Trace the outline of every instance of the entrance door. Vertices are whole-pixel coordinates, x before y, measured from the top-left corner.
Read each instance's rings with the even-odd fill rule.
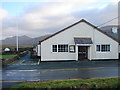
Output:
[[[120,52],[119,54],[119,61],[120,59]]]
[[[84,59],[88,59],[88,47],[84,46],[78,46],[78,60]]]

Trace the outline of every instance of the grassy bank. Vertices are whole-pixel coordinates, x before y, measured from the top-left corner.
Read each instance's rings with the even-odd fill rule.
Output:
[[[27,82],[17,85],[12,86],[11,89],[12,90],[13,88],[17,90],[17,88],[23,89],[24,88],[49,88],[47,87],[52,88],[72,88],[72,86],[76,86],[76,88],[93,88],[94,85],[97,85],[98,88],[118,88],[120,87],[120,83],[118,82],[118,78],[97,78],[93,79],[86,79],[72,80],[62,80],[48,81],[33,82]]]
[[[9,58],[15,55],[0,55],[0,58],[5,59]]]

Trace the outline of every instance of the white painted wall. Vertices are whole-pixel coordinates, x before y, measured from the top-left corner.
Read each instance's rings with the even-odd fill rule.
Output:
[[[38,52],[37,53],[38,56],[41,56],[41,45],[38,44],[37,47]]]
[[[78,52],[78,48],[76,46],[76,53],[62,52],[56,52],[58,53],[52,52],[52,45],[57,44],[75,44],[74,41],[74,37],[85,38],[91,38],[93,42],[93,45],[92,46],[88,48],[88,53],[89,53],[88,57],[90,60],[93,59],[118,59],[118,43],[112,39],[98,31],[94,28],[87,24],[83,22],[80,23],[70,28],[69,29],[62,32],[46,40],[41,43],[41,61],[48,61],[65,60],[77,60],[78,58],[78,54],[75,54]],[[111,46],[111,52],[106,53],[100,52],[102,53],[97,53],[96,50],[96,45],[98,44],[110,44]]]
[[[94,37],[94,42],[93,40],[94,45],[92,47],[92,59],[118,59],[118,46],[119,46],[118,42],[117,42],[113,40],[107,36],[96,30],[95,30],[94,34],[95,32]],[[111,50],[110,52],[96,52],[96,45],[98,44],[110,44]]]
[[[119,54],[120,52],[120,44],[119,46]]]

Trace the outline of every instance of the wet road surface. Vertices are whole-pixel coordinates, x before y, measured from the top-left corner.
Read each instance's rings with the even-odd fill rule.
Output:
[[[29,58],[30,54],[30,53],[24,57],[20,58],[20,60],[16,62],[15,62],[11,65],[3,67],[2,75],[3,87],[4,88],[12,87],[10,86],[13,85],[27,81],[37,81],[50,80],[73,79],[88,78],[111,77],[118,77],[118,71],[119,67],[118,66],[118,62],[117,60],[105,61],[91,61],[85,60],[81,61],[77,61],[59,62],[42,62],[38,63],[39,61],[39,59],[33,59]]]

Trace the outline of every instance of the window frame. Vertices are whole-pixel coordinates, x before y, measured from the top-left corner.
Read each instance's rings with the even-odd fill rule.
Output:
[[[97,44],[96,47],[96,52],[102,52],[101,51],[101,45],[99,44]],[[99,45],[100,46],[100,50],[98,51],[97,50],[97,46]]]
[[[96,52],[97,52],[100,53],[98,52],[103,53],[107,53],[111,52],[111,45],[109,44],[97,44],[96,47]],[[97,51],[97,45],[100,45],[100,51]]]
[[[76,52],[76,48],[75,45],[69,45],[69,52],[71,53],[75,53]],[[74,47],[74,51],[72,51],[71,52],[70,47]]]
[[[109,47],[109,51],[107,52],[111,52],[111,45],[109,44],[108,43]],[[108,49],[108,48],[107,47],[107,49]]]
[[[57,53],[58,51],[58,45],[57,44],[54,44],[50,47],[52,47],[51,52],[52,50],[52,53]],[[53,47],[55,45],[57,46],[57,51],[55,52],[53,52]]]
[[[109,44],[101,44],[101,52],[104,52],[102,53],[107,52],[111,52],[111,45]],[[106,50],[102,51],[102,45],[106,46],[105,47],[105,49]],[[109,49],[108,51],[108,47],[109,45]]]
[[[69,51],[69,47],[68,49],[69,45],[67,44],[62,44],[58,44],[58,52],[64,52],[68,52]],[[66,50],[66,45],[67,45],[67,51]],[[60,45],[60,49],[59,47]],[[62,47],[62,45],[63,45],[63,46]]]

